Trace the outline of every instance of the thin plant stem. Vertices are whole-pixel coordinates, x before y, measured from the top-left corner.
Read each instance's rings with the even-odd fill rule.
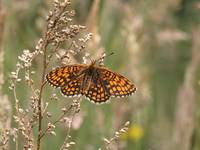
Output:
[[[14,85],[13,90],[14,95],[15,99],[15,106],[18,117],[19,115],[19,100],[17,98],[16,89],[16,85]],[[15,147],[16,150],[18,150],[19,142],[19,140],[18,142],[19,138],[16,138]],[[17,131],[17,136],[19,136],[18,133]]]
[[[37,144],[37,150],[40,150],[41,142],[41,138],[40,138],[42,134],[42,110],[41,106],[42,108],[41,104],[42,106],[42,95],[45,83],[45,77],[47,65],[46,61],[46,57],[47,53],[46,55],[47,47],[48,43],[47,40],[45,40],[44,43],[43,54],[44,52],[43,59],[43,68],[42,75],[41,84],[42,82],[40,89],[39,97],[38,102],[38,113],[39,119],[38,123],[39,123],[38,127],[38,131]],[[47,37],[46,35],[44,39],[47,39],[45,38]]]

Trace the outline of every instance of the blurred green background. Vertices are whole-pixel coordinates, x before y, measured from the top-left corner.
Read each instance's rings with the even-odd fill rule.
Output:
[[[72,0],[72,9],[75,9],[76,15],[73,22],[84,25],[88,25],[88,31],[93,32],[98,39],[98,46],[104,48],[107,53],[114,52],[115,54],[105,59],[105,65],[117,72],[129,78],[136,86],[138,90],[135,94],[127,98],[117,99],[113,97],[109,104],[95,105],[85,100],[81,104],[81,110],[75,119],[73,128],[71,132],[72,140],[77,143],[70,149],[77,150],[95,150],[102,146],[104,137],[112,137],[115,131],[122,127],[125,122],[129,120],[131,123],[128,133],[121,136],[118,142],[113,144],[113,149],[134,150],[200,150],[200,104],[199,83],[200,72],[199,68],[200,64],[200,1],[196,0],[88,0]],[[14,106],[14,100],[11,91],[8,90],[9,80],[8,76],[10,72],[14,70],[17,60],[17,56],[21,54],[23,49],[33,49],[36,43],[44,31],[45,17],[52,6],[52,1],[48,0],[4,0],[4,5],[6,14],[4,35],[3,38],[4,62],[4,73],[5,77],[4,93],[8,96],[10,101]],[[45,137],[42,143],[42,150],[53,149],[58,149],[64,140],[66,133],[65,126],[58,126],[56,129],[56,136]],[[57,101],[51,101],[47,98],[43,101],[48,101],[50,106],[49,110],[53,115],[53,119],[60,113],[60,109],[63,105],[67,105],[72,100],[64,98],[59,94],[59,90],[56,91],[61,100]],[[20,85],[18,89],[21,104],[25,109],[29,103],[28,98],[30,93],[26,86]],[[36,72],[36,76],[39,76],[39,71],[40,60],[33,65]],[[86,48],[92,55],[96,55],[98,49]],[[48,85],[46,94],[53,90]],[[11,141],[11,150],[15,144]]]

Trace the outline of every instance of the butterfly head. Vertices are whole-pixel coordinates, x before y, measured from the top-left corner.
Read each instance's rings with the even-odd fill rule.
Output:
[[[97,60],[93,60],[95,59],[91,60],[91,64],[89,65],[93,66],[97,64]]]
[[[102,56],[96,59],[92,59],[90,58],[91,63],[90,66],[93,66],[97,64],[101,66],[104,65],[103,62],[105,57],[108,57],[114,54],[113,52],[111,53],[108,55],[107,56],[104,52],[102,55]]]
[[[97,60],[91,60],[91,62],[89,66],[88,67],[88,71],[92,73],[88,73],[91,74],[92,74],[93,71],[95,71],[95,67],[97,63]]]

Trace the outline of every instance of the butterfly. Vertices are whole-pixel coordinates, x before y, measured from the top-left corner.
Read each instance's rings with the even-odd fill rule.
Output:
[[[50,71],[46,76],[46,80],[48,81],[50,85],[56,88],[60,88],[63,95],[68,97],[72,97],[84,95],[86,98],[95,103],[102,103],[108,101],[110,97],[123,97],[128,96],[132,94],[136,91],[136,88],[132,82],[123,76],[119,74],[114,72],[103,66],[96,63],[98,61],[92,61],[89,65],[85,64],[79,64],[69,65],[61,67],[59,67]]]

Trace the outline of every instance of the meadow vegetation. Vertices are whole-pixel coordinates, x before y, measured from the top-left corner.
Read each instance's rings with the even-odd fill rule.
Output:
[[[123,0],[50,0],[0,0],[0,149],[35,150],[59,149],[64,150],[70,149],[75,150],[165,150],[200,150],[200,108],[199,98],[200,56],[200,3],[196,0],[143,0],[139,1]],[[58,66],[79,63],[90,63],[90,58],[97,59],[104,53],[108,54],[114,51],[114,55],[105,58],[104,65],[113,70],[129,78],[137,87],[136,93],[126,98],[112,98],[108,104],[96,105],[87,101],[84,97],[76,98],[67,98],[62,96],[59,91],[46,84],[45,76],[49,71]]]

